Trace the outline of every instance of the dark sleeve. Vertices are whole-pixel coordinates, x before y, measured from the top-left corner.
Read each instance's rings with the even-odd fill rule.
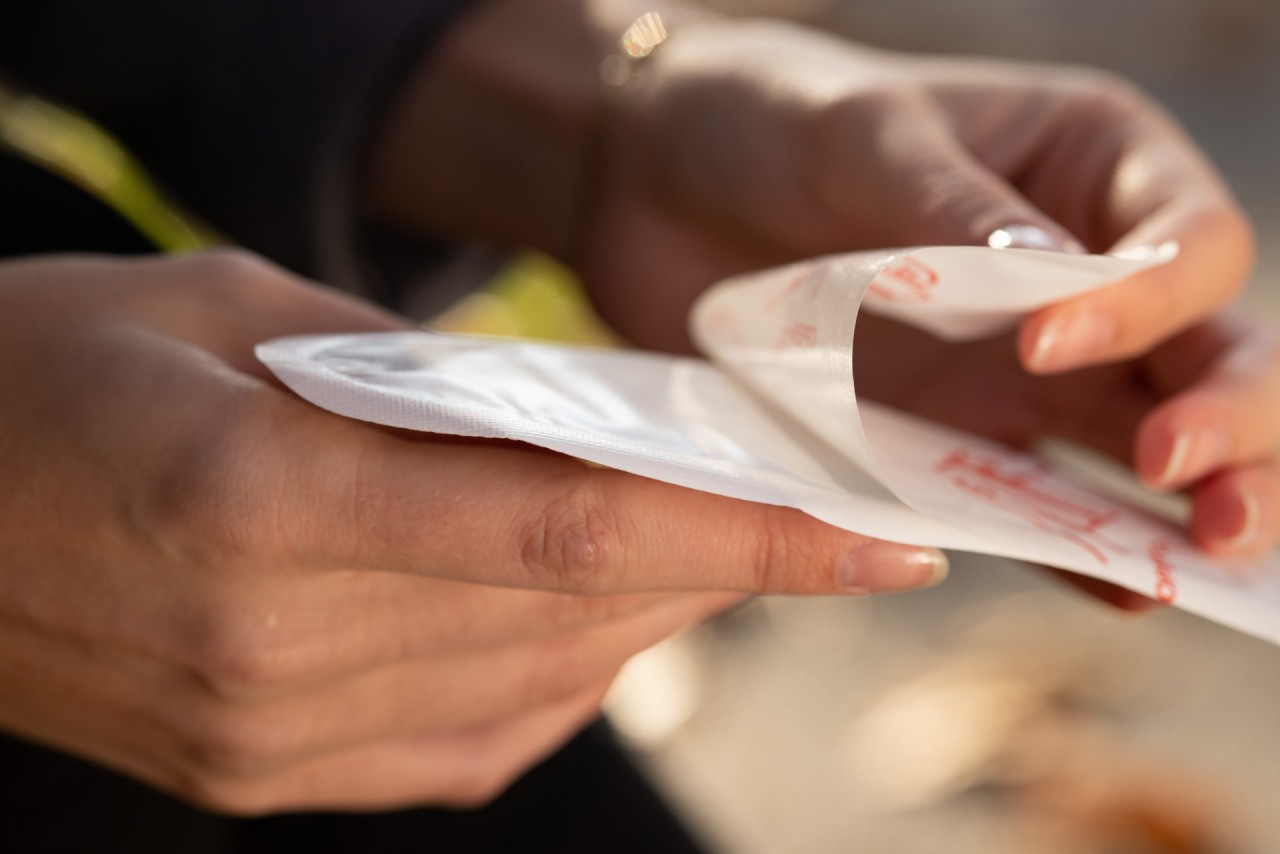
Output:
[[[87,113],[122,139],[172,195],[234,239],[300,272],[332,278],[351,277],[353,243],[359,240],[355,184],[370,137],[397,84],[445,28],[473,0],[5,0],[0,3],[0,66],[22,83]]]

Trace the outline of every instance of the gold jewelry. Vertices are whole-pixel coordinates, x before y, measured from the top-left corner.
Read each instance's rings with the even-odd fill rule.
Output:
[[[624,33],[620,40],[620,46],[624,54],[634,59],[641,59],[646,57],[660,44],[667,39],[668,34],[661,16],[655,12],[650,12],[638,18]]]
[[[600,72],[602,80],[608,86],[623,86],[631,79],[634,65],[647,57],[663,42],[668,38],[668,33],[661,16],[655,12],[650,12],[639,17],[628,27],[619,40],[620,53],[610,55],[602,61]]]

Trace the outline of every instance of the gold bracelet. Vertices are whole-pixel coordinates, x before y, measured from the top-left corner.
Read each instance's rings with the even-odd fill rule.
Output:
[[[619,40],[619,53],[611,54],[602,61],[600,72],[602,81],[605,85],[615,87],[624,86],[632,77],[634,65],[647,57],[663,42],[668,38],[668,32],[660,14],[651,11],[639,17],[628,27]]]

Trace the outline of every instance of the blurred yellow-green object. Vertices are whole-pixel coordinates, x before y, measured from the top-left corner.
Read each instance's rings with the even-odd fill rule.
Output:
[[[141,167],[115,139],[86,118],[35,96],[0,87],[0,145],[41,165],[106,202],[165,251],[189,251],[225,241],[213,231],[185,215],[156,188]],[[537,254],[518,257],[485,288],[448,311],[432,325],[453,331],[598,344],[614,343],[604,326],[594,318],[571,271]]]
[[[527,254],[516,259],[482,290],[462,301],[432,323],[433,328],[449,331],[546,340],[614,347],[620,342],[592,312],[574,275],[560,264],[541,255]]]
[[[218,241],[212,233],[181,216],[161,196],[142,170],[119,143],[86,119],[41,99],[22,93],[0,88],[0,144],[59,175],[109,204],[159,247],[169,251],[192,250]]]

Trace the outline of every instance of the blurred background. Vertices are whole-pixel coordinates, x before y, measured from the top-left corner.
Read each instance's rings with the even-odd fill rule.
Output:
[[[1031,569],[993,558],[953,555],[952,579],[934,591],[868,600],[760,600],[634,660],[608,700],[614,723],[681,810],[716,849],[732,853],[932,852],[1155,854],[1162,852],[1280,852],[1280,649],[1174,611],[1134,619],[1111,612]],[[979,54],[1103,66],[1135,78],[1181,119],[1226,175],[1258,227],[1262,258],[1249,301],[1280,319],[1280,172],[1271,159],[1280,146],[1280,4],[1264,0],[714,0],[725,11],[797,18],[870,44],[912,51]],[[170,249],[192,248],[215,239],[162,204],[125,153],[92,126],[43,102],[0,90],[0,144],[19,150],[103,196],[157,242]],[[451,328],[586,341],[604,341],[566,273],[543,259],[526,257],[440,321]]]

